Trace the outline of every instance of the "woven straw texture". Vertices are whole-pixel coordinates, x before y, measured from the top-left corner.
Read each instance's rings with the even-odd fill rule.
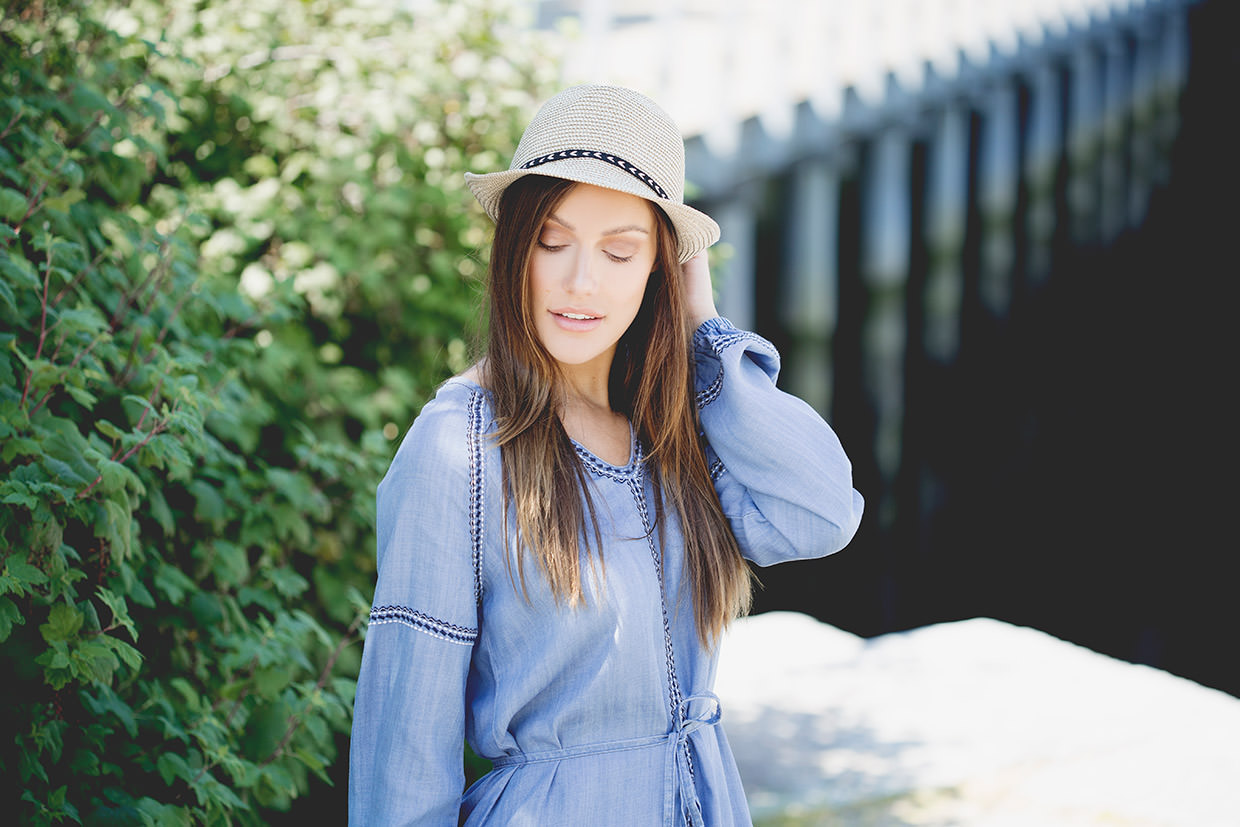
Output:
[[[684,144],[674,121],[654,101],[631,89],[607,85],[583,85],[566,90],[545,102],[524,132],[508,171],[465,175],[468,186],[490,217],[497,221],[500,198],[508,185],[524,175],[537,174],[592,184],[642,197],[659,205],[667,213],[678,233],[680,260],[684,262],[719,239],[719,227],[709,216],[683,204],[684,170]],[[523,170],[523,164],[557,153],[574,151],[595,152],[611,156],[611,160],[589,157],[563,157]],[[654,188],[643,179],[643,175],[653,179]]]

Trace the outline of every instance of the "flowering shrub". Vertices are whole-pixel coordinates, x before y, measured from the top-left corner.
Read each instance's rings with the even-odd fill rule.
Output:
[[[494,27],[506,24],[492,1],[444,5],[421,20],[380,5],[312,2],[122,3],[46,0],[0,11],[0,454],[0,770],[20,823],[154,824],[263,823],[309,789],[311,776],[343,780],[336,747],[347,731],[373,566],[373,492],[398,436],[437,382],[469,358],[461,333],[476,312],[483,221],[460,189],[460,169],[497,166],[541,90],[537,70],[503,60]]]

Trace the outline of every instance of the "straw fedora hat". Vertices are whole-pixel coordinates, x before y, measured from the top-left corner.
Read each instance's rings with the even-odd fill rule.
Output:
[[[665,111],[647,97],[631,89],[609,85],[588,84],[567,89],[546,101],[525,130],[508,170],[484,174],[465,173],[466,183],[489,216],[497,221],[501,196],[510,183],[529,174],[536,174],[592,184],[645,198],[662,208],[677,230],[681,263],[717,241],[721,230],[709,216],[684,204],[684,144],[678,128]]]

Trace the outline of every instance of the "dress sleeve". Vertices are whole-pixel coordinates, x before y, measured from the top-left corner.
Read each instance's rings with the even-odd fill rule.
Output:
[[[857,530],[865,502],[852,485],[851,465],[834,431],[807,403],[778,389],[775,384],[779,369],[779,354],[770,343],[755,334],[738,330],[723,317],[705,321],[694,334],[697,402],[711,476],[744,557],[764,566],[787,560],[826,556],[846,546]]]
[[[377,492],[377,583],[367,631],[355,699],[350,752],[349,824],[375,827],[390,825],[457,825],[464,781],[463,756],[467,677],[478,626],[477,591],[471,543],[471,464],[474,460],[466,411],[433,399],[408,432]]]

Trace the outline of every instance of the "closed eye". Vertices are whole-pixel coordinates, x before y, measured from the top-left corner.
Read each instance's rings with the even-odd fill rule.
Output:
[[[635,254],[632,254],[626,257],[617,256],[609,252],[604,251],[606,256],[612,261],[616,263],[626,263],[632,260]]]
[[[537,246],[545,251],[554,253],[563,249],[568,245],[555,245],[544,243],[542,240],[537,241]]]

